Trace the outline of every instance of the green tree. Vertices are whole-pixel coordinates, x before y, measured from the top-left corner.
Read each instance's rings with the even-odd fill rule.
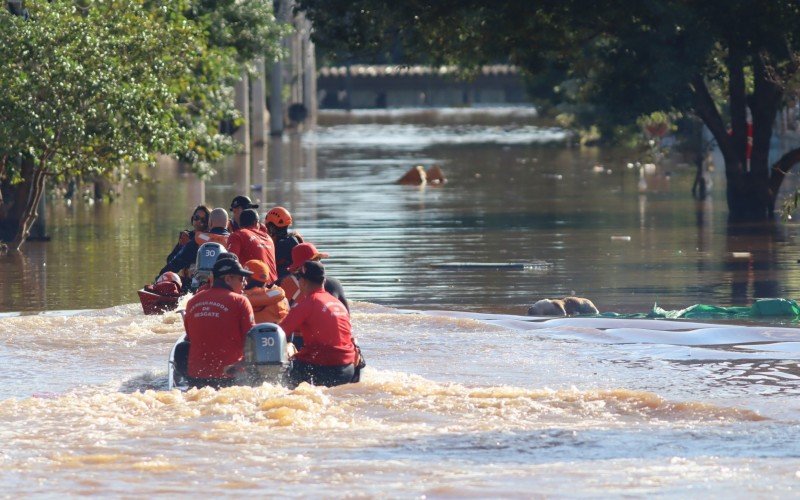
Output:
[[[152,162],[156,154],[172,154],[191,163],[200,175],[210,174],[210,163],[235,150],[233,139],[218,132],[220,121],[235,119],[231,85],[239,78],[241,63],[257,52],[274,58],[283,29],[276,24],[269,0],[222,1],[217,11],[211,1],[201,6],[178,0],[164,0],[154,3],[141,0],[101,0],[84,4],[62,1],[30,0],[26,5],[31,19],[0,12],[0,157],[0,237],[18,251],[28,235],[46,179],[62,180],[79,176],[103,174],[143,162]]]
[[[617,0],[538,2],[523,0],[488,2],[476,0],[299,0],[299,6],[315,24],[317,45],[333,53],[348,50],[363,53],[401,44],[405,53],[441,63],[456,63],[468,69],[497,60],[512,62],[537,78],[554,69],[570,84],[571,97],[592,106],[593,116],[604,130],[635,123],[637,117],[659,111],[693,114],[700,118],[715,137],[725,161],[729,213],[733,219],[762,219],[773,216],[777,194],[786,173],[800,160],[800,149],[787,152],[775,165],[769,165],[768,155],[773,123],[787,93],[795,89],[800,57],[800,4],[793,0],[651,0],[631,2]],[[748,163],[748,113],[752,118],[752,155]]]

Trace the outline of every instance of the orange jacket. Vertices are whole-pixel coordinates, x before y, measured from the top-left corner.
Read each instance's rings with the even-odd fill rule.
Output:
[[[195,234],[195,241],[198,246],[202,245],[209,242],[215,242],[221,244],[222,246],[226,246],[228,241],[229,235],[225,234],[225,235],[208,232],[201,232],[197,231]]]
[[[254,313],[256,323],[278,323],[288,314],[289,308],[288,302],[282,289],[276,285],[269,288],[258,287],[244,290],[244,294],[251,303]]]

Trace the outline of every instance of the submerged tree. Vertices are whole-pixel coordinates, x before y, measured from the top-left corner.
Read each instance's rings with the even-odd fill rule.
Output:
[[[181,0],[162,0],[156,3],[139,0],[100,0],[83,5],[67,1],[29,0],[26,5],[30,19],[0,11],[0,209],[0,238],[17,251],[23,244],[36,217],[36,211],[47,178],[58,181],[79,176],[100,174],[153,160],[156,154],[173,154],[191,163],[199,174],[208,173],[209,163],[236,149],[232,139],[219,132],[219,121],[233,118],[232,84],[239,78],[241,58],[261,50],[275,56],[281,31],[271,15],[271,3],[266,0],[231,1],[213,14]],[[231,19],[246,19],[234,28],[224,26]],[[257,15],[242,16],[242,9]]]
[[[638,116],[658,111],[692,113],[699,117],[714,135],[725,160],[728,208],[732,219],[761,219],[772,217],[779,188],[786,173],[800,160],[800,149],[788,152],[775,164],[770,166],[768,157],[773,124],[787,93],[794,89],[800,60],[800,4],[793,0],[665,0],[629,2],[619,0],[539,2],[523,1],[487,2],[476,0],[411,0],[400,2],[385,0],[299,0],[299,5],[315,23],[317,44],[331,51],[379,51],[384,47],[402,44],[407,52],[438,63],[456,63],[468,69],[497,60],[510,61],[544,82],[546,73],[554,73],[571,89],[570,96],[592,106],[594,115],[607,130],[616,125],[632,125]]]

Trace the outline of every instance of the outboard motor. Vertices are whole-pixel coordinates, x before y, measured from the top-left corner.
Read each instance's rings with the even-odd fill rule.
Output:
[[[218,257],[222,254],[226,253],[226,249],[221,244],[214,242],[208,242],[200,246],[196,258],[195,270],[190,288],[191,291],[194,292],[205,283],[209,281],[213,267]]]
[[[237,364],[234,374],[237,379],[237,384],[248,385],[259,385],[265,382],[280,384],[285,383],[286,372],[289,365],[286,336],[282,329],[274,323],[262,323],[254,326],[248,332],[245,339],[243,362]]]

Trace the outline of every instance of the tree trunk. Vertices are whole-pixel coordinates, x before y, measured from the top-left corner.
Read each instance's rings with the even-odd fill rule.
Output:
[[[752,115],[752,152],[749,164],[747,159],[748,139],[746,119],[748,103],[744,93],[744,80],[740,57],[733,52],[728,61],[731,77],[729,89],[729,101],[732,124],[731,130],[727,129],[702,77],[697,75],[690,84],[694,95],[694,110],[697,115],[711,131],[722,153],[725,162],[727,203],[729,211],[729,219],[733,221],[748,220],[767,220],[773,216],[776,192],[773,188],[768,159],[772,126],[782,94],[781,89],[768,79],[763,65],[760,61],[754,68],[755,88],[750,104]]]
[[[43,195],[46,176],[45,169],[45,160],[41,160],[35,169],[32,176],[27,201],[23,206],[19,221],[17,232],[14,238],[9,245],[9,249],[13,251],[20,251],[22,246],[30,233],[30,229],[38,215],[37,210],[41,196]]]
[[[774,212],[778,193],[787,173],[800,161],[800,148],[796,148],[785,153],[772,167],[768,188],[771,201],[769,209],[771,216]]]
[[[32,158],[28,156],[22,156],[20,167],[20,175],[24,180],[18,184],[12,185],[8,179],[4,179],[0,187],[4,193],[3,202],[0,206],[0,241],[9,242],[13,240],[18,231],[21,218],[27,201],[32,188],[32,179],[35,168],[35,164]]]

